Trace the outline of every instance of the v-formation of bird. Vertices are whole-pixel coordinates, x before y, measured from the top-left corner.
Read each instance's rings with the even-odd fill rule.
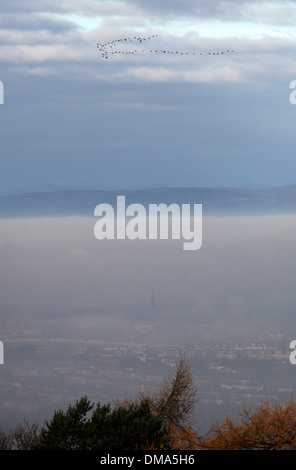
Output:
[[[222,55],[227,53],[234,52],[231,48],[225,51],[215,52],[206,52],[208,53],[192,51],[194,52],[186,52],[158,49],[134,49],[126,50],[128,49],[119,50],[118,45],[135,42],[141,43],[140,44],[159,36],[157,35],[153,35],[146,38],[144,37],[137,37],[137,36],[113,40],[105,43],[97,43],[97,47],[102,54],[101,54],[103,58],[108,59],[110,55],[117,54],[125,54],[150,53],[173,54],[181,56],[186,56],[193,55],[191,56],[202,55]]]

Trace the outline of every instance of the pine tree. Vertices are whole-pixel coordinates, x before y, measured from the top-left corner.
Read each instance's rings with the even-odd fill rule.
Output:
[[[127,450],[140,449],[147,445],[159,446],[163,434],[163,430],[161,419],[153,415],[150,408],[148,400],[143,400],[139,403],[129,403],[128,406],[119,406],[113,409],[109,403],[105,405],[97,404],[96,409],[87,397],[82,397],[74,406],[70,405],[65,413],[61,410],[55,412],[51,421],[46,423],[45,427],[41,430],[40,441],[36,448],[50,450]]]
[[[46,422],[45,427],[42,428],[40,435],[40,442],[36,447],[40,449],[53,450],[66,450],[85,449],[87,445],[87,431],[90,424],[89,419],[87,416],[93,407],[88,398],[86,396],[75,402],[75,405],[70,405],[65,413],[63,410],[55,411],[52,419],[50,422]]]

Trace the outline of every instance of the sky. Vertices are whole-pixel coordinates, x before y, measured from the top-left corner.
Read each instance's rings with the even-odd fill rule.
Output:
[[[271,187],[295,184],[295,138],[296,106],[290,102],[290,84],[295,78],[296,1],[242,1],[238,3],[231,0],[210,2],[193,0],[149,2],[144,0],[102,1],[31,1],[14,0],[0,4],[0,78],[4,87],[4,104],[0,106],[0,194],[38,189],[118,189],[160,186],[187,187]],[[135,54],[112,54],[106,59],[96,45],[133,37],[152,38],[143,44],[138,41],[120,44],[121,51],[144,50]],[[185,53],[163,53],[159,50]]]

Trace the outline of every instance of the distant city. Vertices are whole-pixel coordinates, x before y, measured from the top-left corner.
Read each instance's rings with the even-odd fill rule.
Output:
[[[255,407],[268,397],[272,401],[281,402],[289,399],[294,391],[296,369],[289,362],[289,344],[281,332],[271,331],[264,335],[254,334],[252,339],[227,339],[224,334],[208,338],[197,334],[197,340],[186,343],[180,333],[180,344],[176,342],[176,337],[159,344],[154,339],[160,333],[155,330],[170,328],[166,324],[152,317],[135,318],[135,310],[132,306],[122,305],[121,312],[126,317],[126,327],[131,329],[130,339],[121,342],[119,336],[113,338],[104,329],[104,315],[109,312],[95,312],[94,308],[84,309],[86,324],[92,318],[93,335],[66,327],[75,322],[75,316],[68,316],[57,333],[58,318],[49,307],[24,309],[11,306],[2,322],[1,332],[5,349],[5,364],[0,367],[1,397],[0,420],[2,428],[8,428],[24,419],[31,421],[38,420],[40,425],[58,409],[66,409],[69,404],[86,395],[94,402],[107,403],[119,399],[135,397],[140,390],[149,394],[162,384],[180,351],[185,352],[191,363],[194,379],[198,389],[198,403],[196,411],[197,428],[201,434],[206,433],[214,421],[223,419],[227,413],[234,417],[244,406]],[[150,303],[142,312],[150,313],[157,308],[154,291]],[[190,328],[203,330],[204,325],[197,322]],[[142,333],[146,341],[137,341],[137,331]]]

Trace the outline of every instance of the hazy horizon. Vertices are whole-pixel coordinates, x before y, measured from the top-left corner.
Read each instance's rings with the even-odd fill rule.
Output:
[[[35,218],[11,220],[0,220],[1,235],[0,250],[1,257],[0,292],[1,303],[38,304],[58,306],[67,305],[96,305],[115,309],[123,304],[139,306],[149,305],[153,290],[159,307],[167,305],[187,305],[191,316],[195,310],[197,315],[219,323],[220,316],[233,320],[255,315],[268,325],[268,319],[277,317],[280,325],[280,315],[293,306],[295,299],[293,284],[295,271],[292,253],[294,245],[293,235],[296,222],[296,215],[267,215],[253,217],[245,216],[203,217],[203,241],[200,250],[184,252],[181,240],[97,240],[94,235],[95,217]]]

